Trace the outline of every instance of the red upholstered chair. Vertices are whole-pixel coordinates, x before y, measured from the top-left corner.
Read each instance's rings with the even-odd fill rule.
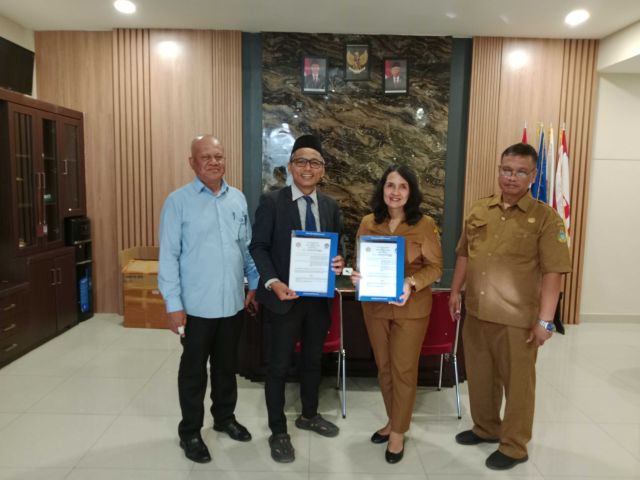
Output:
[[[344,348],[342,321],[342,297],[339,291],[336,290],[332,304],[331,315],[331,321],[328,333],[323,346],[323,353],[338,353],[337,381],[336,388],[341,390],[341,403],[342,417],[346,419],[346,352]],[[300,342],[297,341],[295,348],[296,353],[300,351]]]
[[[441,291],[437,292],[433,292],[433,301],[429,324],[423,343],[421,350],[421,356],[440,355],[440,365],[438,386],[438,390],[441,390],[444,355],[451,356],[453,360],[453,367],[455,379],[455,392],[458,418],[461,419],[461,414],[458,373],[457,364],[457,350],[459,330],[459,321],[453,321],[449,313],[448,302],[450,295],[448,291]]]

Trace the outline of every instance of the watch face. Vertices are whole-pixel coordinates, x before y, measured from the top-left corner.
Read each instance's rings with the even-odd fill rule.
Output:
[[[540,320],[539,322],[541,326],[543,326],[544,329],[550,332],[551,332],[554,330],[554,326],[553,322],[547,322],[543,320]]]

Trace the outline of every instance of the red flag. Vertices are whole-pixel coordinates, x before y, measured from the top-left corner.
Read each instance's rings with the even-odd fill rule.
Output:
[[[522,138],[521,143],[526,144],[528,143],[527,135],[526,122],[523,128]]]
[[[556,169],[555,182],[555,201],[554,206],[564,222],[568,243],[570,244],[571,233],[570,210],[570,176],[568,150],[565,129],[563,128],[561,134],[561,140],[559,143],[559,156]]]

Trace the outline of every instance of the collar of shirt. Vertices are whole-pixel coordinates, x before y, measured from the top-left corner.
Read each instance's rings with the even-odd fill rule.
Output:
[[[295,202],[300,198],[306,195],[294,184],[296,183],[292,183],[291,187],[292,195],[292,200]],[[317,191],[315,188],[314,191],[309,194],[308,196],[312,198],[314,204],[317,205],[318,203],[317,195]]]
[[[201,193],[204,190],[215,197],[219,197],[227,192],[229,188],[227,183],[222,178],[221,183],[221,187],[219,191],[215,193],[208,187],[196,176],[192,182],[192,186],[197,193]]]
[[[529,209],[533,202],[533,198],[531,195],[530,190],[515,204],[521,211],[525,212]],[[495,194],[489,202],[488,207],[502,206],[502,194]]]

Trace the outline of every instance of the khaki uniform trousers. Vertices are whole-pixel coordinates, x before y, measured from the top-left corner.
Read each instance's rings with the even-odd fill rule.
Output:
[[[416,397],[418,370],[421,348],[429,320],[429,316],[411,319],[390,319],[365,316],[365,323],[375,358],[378,371],[378,379],[388,418],[391,420],[391,431],[398,433],[404,433],[409,430],[413,409]]]
[[[531,438],[535,403],[535,385],[536,381],[535,366],[538,348],[530,343],[526,343],[530,329],[521,328],[479,320],[475,317],[466,315],[463,331],[464,353],[469,392],[471,415],[474,423],[473,430],[480,437],[500,440],[499,451],[512,458],[522,458],[527,455],[526,445]],[[506,399],[504,418],[500,419],[503,391]]]

